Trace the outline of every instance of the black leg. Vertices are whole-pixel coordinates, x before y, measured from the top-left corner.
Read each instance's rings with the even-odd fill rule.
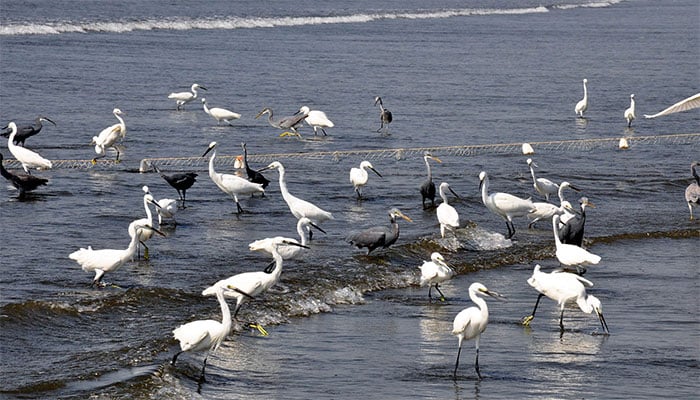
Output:
[[[522,324],[527,326],[533,320],[539,303],[541,299],[544,295],[540,293],[537,298],[536,303],[532,312],[531,315],[524,317],[522,321]]]
[[[482,378],[482,377],[480,373],[479,364],[479,350],[477,347],[476,351],[475,368],[477,375],[480,381]]]
[[[436,282],[435,286],[436,290],[440,293],[441,299],[441,301],[444,301],[445,300],[445,296],[444,295],[439,288],[438,284]]]
[[[461,345],[458,349],[457,359],[456,360],[455,367],[453,375],[453,379],[456,380],[457,378],[457,371],[459,363],[459,360],[461,352]]]
[[[178,357],[183,351],[180,351],[176,353],[173,358],[171,362],[171,365],[175,365],[176,361]]]

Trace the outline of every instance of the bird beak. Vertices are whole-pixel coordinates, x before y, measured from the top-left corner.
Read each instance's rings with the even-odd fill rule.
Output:
[[[163,208],[156,202],[157,201],[152,200],[150,201],[149,202],[154,205],[159,209]]]
[[[382,176],[376,169],[372,168],[369,168],[380,177],[382,177]]]
[[[442,160],[436,157],[432,156],[430,156],[430,158],[439,163],[442,163]]]
[[[202,86],[199,86],[199,89],[206,90],[207,90],[207,88]]]
[[[506,297],[494,291],[491,291],[487,289],[488,290],[484,290],[481,292],[492,297],[498,300],[505,301],[506,299]]]
[[[607,324],[603,315],[598,309],[594,309],[601,323],[601,325],[605,331],[605,333],[609,335],[609,330]]]
[[[262,115],[265,113],[266,109],[263,110],[256,115],[255,119],[257,119]]]
[[[409,222],[413,222],[413,220],[411,218],[407,216],[402,213],[401,213],[398,215],[404,219]]]
[[[203,154],[201,157],[203,157],[207,155],[213,148],[214,147],[209,147]]]
[[[587,207],[596,208],[595,204],[594,204],[589,201],[587,201],[584,203]]]
[[[460,197],[452,188],[448,186],[448,188],[452,194],[458,198],[460,198]]]
[[[268,170],[272,168],[271,165],[269,165],[267,166],[262,168],[258,170],[258,172],[262,172]]]
[[[145,225],[139,225],[141,226],[136,226],[136,229],[147,229],[152,231],[164,237],[166,237],[166,235],[161,231],[153,227]]]
[[[288,245],[291,245],[301,247],[306,249],[310,249],[310,247],[294,242],[285,240],[284,239],[281,243]]]
[[[569,188],[577,192],[579,192],[582,190],[580,189],[579,188],[572,185],[569,185]]]
[[[56,126],[56,123],[50,119],[46,117],[43,117],[43,119],[51,123],[55,126]]]
[[[325,231],[317,225],[312,222],[308,224],[320,231],[324,233],[325,235],[326,233],[326,231]]]

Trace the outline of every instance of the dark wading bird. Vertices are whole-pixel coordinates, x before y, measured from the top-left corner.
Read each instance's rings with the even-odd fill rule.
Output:
[[[393,121],[392,113],[388,109],[384,108],[383,103],[381,97],[376,96],[374,105],[379,105],[380,111],[380,119],[381,123],[380,127],[376,132],[381,132],[384,128],[386,133],[388,133],[388,125]]]
[[[391,226],[375,226],[353,234],[347,237],[347,241],[358,248],[366,247],[368,250],[368,255],[375,249],[380,247],[387,248],[396,242],[399,236],[399,226],[396,220],[398,216],[412,223],[412,219],[402,213],[399,209],[394,208],[389,211]]]
[[[443,162],[439,158],[432,156],[431,153],[426,151],[424,154],[423,158],[426,165],[427,173],[427,179],[421,184],[420,188],[420,192],[422,197],[422,201],[423,209],[427,208],[425,203],[426,199],[431,201],[431,206],[434,207],[435,203],[436,188],[434,183],[432,179],[432,174],[430,165],[428,160],[431,159],[439,163]]]
[[[255,117],[256,119],[260,117],[265,114],[268,114],[268,121],[270,125],[276,128],[281,129],[286,131],[279,135],[282,136],[301,136],[297,131],[297,129],[308,116],[302,113],[289,116],[283,117],[279,119],[273,119],[273,111],[270,107],[266,107]]]
[[[42,121],[49,122],[55,126],[56,126],[55,122],[47,117],[43,116],[38,116],[35,120],[34,125],[23,125],[17,127],[17,133],[14,139],[14,144],[23,146],[24,147],[26,139],[39,133],[43,129]],[[11,132],[8,126],[4,126],[3,130],[8,130],[1,135],[8,138]]]
[[[5,169],[3,163],[4,158],[2,153],[0,153],[0,174],[12,184],[19,192],[19,199],[24,199],[26,192],[32,191],[41,185],[45,185],[48,183],[48,179],[43,178],[27,174],[15,174]]]
[[[262,185],[263,189],[266,189],[270,182],[268,179],[263,176],[263,174],[258,171],[251,168],[248,163],[247,156],[247,152],[246,143],[244,142],[241,144],[244,152],[243,162],[248,178],[249,182],[257,183]],[[263,195],[264,198],[264,192]]]
[[[197,173],[191,172],[182,173],[178,173],[167,175],[161,172],[155,164],[151,164],[155,171],[172,187],[176,190],[182,203],[182,207],[185,207],[186,192],[196,181]]]
[[[693,207],[697,207],[700,203],[700,177],[697,172],[696,167],[700,164],[696,161],[691,164],[691,172],[695,180],[696,181],[687,186],[685,193],[685,199],[688,205],[690,213],[690,220],[694,219],[693,211]]]
[[[570,244],[582,247],[583,241],[586,218],[586,213],[585,211],[586,207],[590,207],[595,208],[595,205],[589,201],[587,197],[581,197],[579,201],[580,205],[580,211],[574,214],[574,216],[566,221],[563,225],[559,227],[558,235],[561,242],[566,244]]]

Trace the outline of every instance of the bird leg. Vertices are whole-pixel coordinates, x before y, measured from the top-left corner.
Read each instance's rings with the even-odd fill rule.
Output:
[[[506,224],[508,231],[507,239],[511,239],[514,235],[515,233],[515,229],[513,225],[512,227],[512,222],[508,221],[506,221]]]
[[[268,333],[262,325],[256,322],[253,322],[248,324],[249,327],[257,329],[259,333],[263,336],[268,336]]]
[[[483,379],[482,378],[480,372],[478,360],[479,360],[479,349],[478,346],[476,350],[475,369],[476,370],[479,380]]]
[[[205,375],[205,371],[208,355],[204,360],[202,369],[201,371],[201,375],[198,381],[199,384],[206,382]]]
[[[355,190],[357,194],[358,197],[357,198],[358,200],[362,200],[362,196],[361,191],[358,186],[357,188],[356,186]]]
[[[238,215],[239,214],[243,212],[243,210],[239,203],[238,202],[237,200],[236,203]]]
[[[445,297],[444,295],[439,288],[438,283],[436,283],[435,286],[436,290],[440,293],[441,297],[440,296],[440,301],[445,301]]]
[[[529,326],[530,323],[534,318],[538,305],[541,299],[544,295],[540,293],[537,298],[535,306],[531,315],[524,317],[521,323],[525,326]]]
[[[175,365],[177,359],[180,354],[184,352],[182,351],[180,351],[176,353],[172,359],[171,364],[171,365]]]
[[[143,245],[144,249],[144,260],[148,260],[150,258],[149,255],[149,250],[148,245],[147,247],[143,241],[139,241],[140,244]]]
[[[431,283],[429,286],[429,291],[428,296],[429,294],[429,300],[432,301],[432,297],[431,292],[433,286],[432,285]]]
[[[459,363],[459,360],[461,352],[461,346],[459,346],[458,351],[455,367],[453,375],[453,378],[456,382],[457,376],[457,371]]]
[[[564,331],[563,320],[563,316],[564,310],[563,305],[561,311],[560,315],[560,319],[559,324],[560,328],[560,332],[563,336]]]

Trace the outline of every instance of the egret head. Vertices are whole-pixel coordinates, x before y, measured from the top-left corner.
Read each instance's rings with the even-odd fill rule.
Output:
[[[191,86],[191,90],[194,91],[197,89],[207,90],[206,88],[196,83],[195,83]]]
[[[217,143],[216,141],[212,141],[209,145],[207,149],[203,154],[202,157],[206,156],[210,151],[216,147]]]
[[[267,166],[259,170],[259,172],[272,169],[276,169],[280,171],[284,171],[284,168],[282,164],[278,161],[274,161]]]
[[[479,295],[487,295],[494,298],[499,299],[504,299],[504,296],[503,296],[496,292],[492,291],[491,291],[482,284],[478,282],[476,282],[471,284],[469,288],[469,292],[472,293]]]

